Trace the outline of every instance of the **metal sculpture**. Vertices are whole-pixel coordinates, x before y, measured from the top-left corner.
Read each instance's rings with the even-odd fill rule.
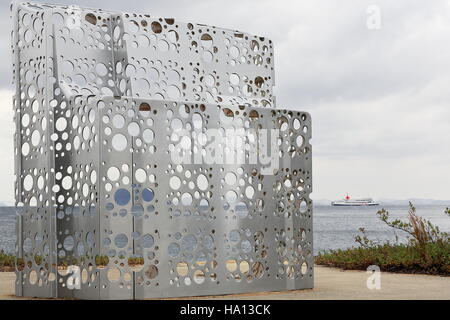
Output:
[[[228,294],[313,288],[311,172],[311,120],[308,113],[275,108],[274,87],[273,46],[270,40],[236,31],[137,14],[119,13],[68,6],[27,3],[11,5],[14,27],[13,32],[14,76],[17,93],[14,100],[16,130],[15,137],[17,224],[17,270],[16,295],[30,297],[61,297],[88,299],[136,299]]]

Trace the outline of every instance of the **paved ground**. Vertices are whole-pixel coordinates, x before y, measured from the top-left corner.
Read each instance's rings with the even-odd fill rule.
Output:
[[[13,299],[12,295],[14,294],[15,288],[14,281],[15,283],[16,276],[15,278],[15,273],[4,272],[0,272],[0,300],[9,299]]]
[[[366,300],[375,299],[433,299],[450,300],[450,277],[443,277],[420,275],[411,275],[384,273],[381,274],[381,290],[369,290],[366,283],[369,275],[365,272],[359,271],[343,271],[335,269],[322,267],[315,267],[315,277],[316,281],[314,290],[286,292],[251,294],[214,297],[208,297],[205,299],[248,299],[265,300],[269,299],[274,300],[280,299],[299,300],[317,300],[340,299],[345,300],[362,299]],[[14,283],[15,277],[14,273],[0,273],[0,299],[15,299],[14,295]]]

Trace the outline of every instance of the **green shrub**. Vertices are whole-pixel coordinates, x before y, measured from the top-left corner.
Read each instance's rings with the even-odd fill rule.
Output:
[[[398,220],[391,220],[389,212],[383,209],[377,213],[379,219],[392,228],[405,232],[409,235],[407,244],[379,243],[368,238],[363,228],[360,228],[361,235],[355,236],[355,241],[361,246],[343,250],[336,250],[320,253],[316,258],[316,264],[341,268],[347,270],[351,269],[356,270],[365,270],[372,265],[378,265],[382,271],[412,273],[421,273],[450,276],[450,238],[449,234],[441,231],[429,221],[421,217],[416,214],[416,208],[410,203],[408,218],[408,222]],[[446,209],[445,213],[450,217],[450,210]]]
[[[10,272],[15,271],[16,261],[16,256],[7,254],[2,250],[0,252],[0,272]],[[69,256],[58,260],[58,268],[63,269],[67,268],[70,265],[78,265],[79,263],[83,263],[88,259],[93,257],[81,257],[80,261],[72,256]],[[95,262],[96,266],[100,267],[104,267],[108,265],[110,261],[109,257],[103,255],[101,256],[99,255],[95,257]],[[144,258],[140,257],[129,257],[128,260],[128,266],[133,267],[139,266],[144,264]],[[17,259],[17,266],[19,270],[23,270],[25,266],[24,259]],[[38,265],[42,264],[43,258],[37,255],[38,256],[34,256],[35,263]]]
[[[0,271],[13,271],[15,267],[15,256],[7,254],[2,250],[0,252]]]

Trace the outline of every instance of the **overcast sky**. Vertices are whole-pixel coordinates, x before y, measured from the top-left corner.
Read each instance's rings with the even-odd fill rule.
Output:
[[[314,188],[313,199],[340,199],[347,191],[350,195],[401,199],[416,198],[450,199],[450,0],[393,0],[377,1],[355,0],[292,0],[241,0],[117,1],[80,1],[72,0],[71,4],[132,12],[146,13],[156,17],[168,17],[245,31],[272,39],[275,45],[277,86],[275,90],[279,108],[291,108],[310,112],[313,118],[313,136]],[[13,93],[11,82],[10,34],[9,7],[8,1],[2,1],[0,23],[0,55],[3,61],[0,65],[0,173],[2,179],[0,201],[13,202],[13,131],[11,97]],[[377,23],[377,7],[381,15],[380,29]],[[50,0],[46,3],[62,2]]]

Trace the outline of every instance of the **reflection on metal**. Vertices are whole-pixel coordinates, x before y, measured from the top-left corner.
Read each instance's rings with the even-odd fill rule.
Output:
[[[19,210],[17,229],[17,295],[29,297],[61,297],[91,299],[134,299],[225,294],[313,288],[311,173],[311,119],[307,113],[276,108],[272,89],[274,84],[273,49],[271,40],[226,29],[135,14],[124,14],[76,7],[23,3],[12,6],[14,73],[17,93],[14,100],[16,131],[15,137],[16,197]],[[276,167],[270,168],[261,163],[219,161],[214,163],[196,162],[207,146],[195,142],[212,129],[227,135],[231,128],[255,133],[275,131]],[[241,143],[224,150],[224,155],[246,153],[256,143],[246,134]],[[176,162],[173,158],[174,149],[179,151],[193,161]],[[260,144],[257,150],[259,156],[268,145]]]

